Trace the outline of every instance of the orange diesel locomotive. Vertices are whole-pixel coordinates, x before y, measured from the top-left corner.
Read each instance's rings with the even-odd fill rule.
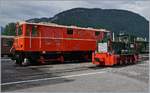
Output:
[[[33,63],[45,63],[55,61],[59,61],[63,63],[63,62],[68,60],[85,59],[92,59],[92,52],[94,52],[96,48],[96,40],[101,40],[104,36],[105,33],[110,32],[104,29],[103,29],[83,28],[74,26],[68,26],[58,25],[50,23],[35,23],[21,22],[16,26],[17,30],[17,35],[15,38],[13,46],[11,50],[11,51],[15,51],[15,55],[14,57],[16,61],[17,64],[21,65],[28,62]]]

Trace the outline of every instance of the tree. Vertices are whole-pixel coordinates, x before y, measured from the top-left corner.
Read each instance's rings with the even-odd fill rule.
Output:
[[[16,34],[16,23],[8,23],[5,27],[3,33],[2,31],[2,35],[6,35],[15,36]]]

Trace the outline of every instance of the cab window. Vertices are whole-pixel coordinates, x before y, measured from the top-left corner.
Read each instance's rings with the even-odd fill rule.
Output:
[[[32,36],[38,36],[37,26],[33,26],[32,29],[32,34],[31,32]]]
[[[16,35],[20,36],[21,34],[22,36],[22,28],[23,27],[19,26],[16,31]]]
[[[101,33],[98,31],[97,31],[95,32],[95,36],[97,36]]]
[[[31,36],[38,36],[37,27],[38,26],[31,26],[33,27],[28,26],[26,32],[26,36],[30,36],[30,32],[31,32]]]
[[[30,29],[31,28],[27,27],[26,32],[26,36],[30,36]]]
[[[71,28],[67,28],[67,34],[72,35],[73,33],[73,29]]]

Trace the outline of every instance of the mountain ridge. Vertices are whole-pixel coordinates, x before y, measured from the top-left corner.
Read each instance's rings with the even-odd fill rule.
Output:
[[[145,18],[142,16],[138,14],[127,10],[113,9],[109,9],[91,8],[74,8],[72,9],[66,10],[61,12],[57,14],[52,17],[48,18],[45,17],[41,18],[35,18],[27,20],[27,22],[50,22],[63,25],[74,25],[82,27],[87,27],[100,28],[104,28],[109,30],[118,34],[119,32],[123,32],[128,34],[132,34],[132,35],[144,37],[149,38],[149,34],[146,33],[149,33],[149,21]]]

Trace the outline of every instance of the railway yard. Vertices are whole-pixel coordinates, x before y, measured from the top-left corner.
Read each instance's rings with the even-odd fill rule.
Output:
[[[137,64],[108,67],[100,67],[95,65],[90,62],[67,62],[63,64],[52,64],[48,65],[32,66],[21,67],[15,64],[11,59],[7,58],[2,58],[1,61],[1,88],[2,92],[141,92],[148,93],[149,83],[149,62],[148,55],[141,55],[141,59],[139,63]]]

